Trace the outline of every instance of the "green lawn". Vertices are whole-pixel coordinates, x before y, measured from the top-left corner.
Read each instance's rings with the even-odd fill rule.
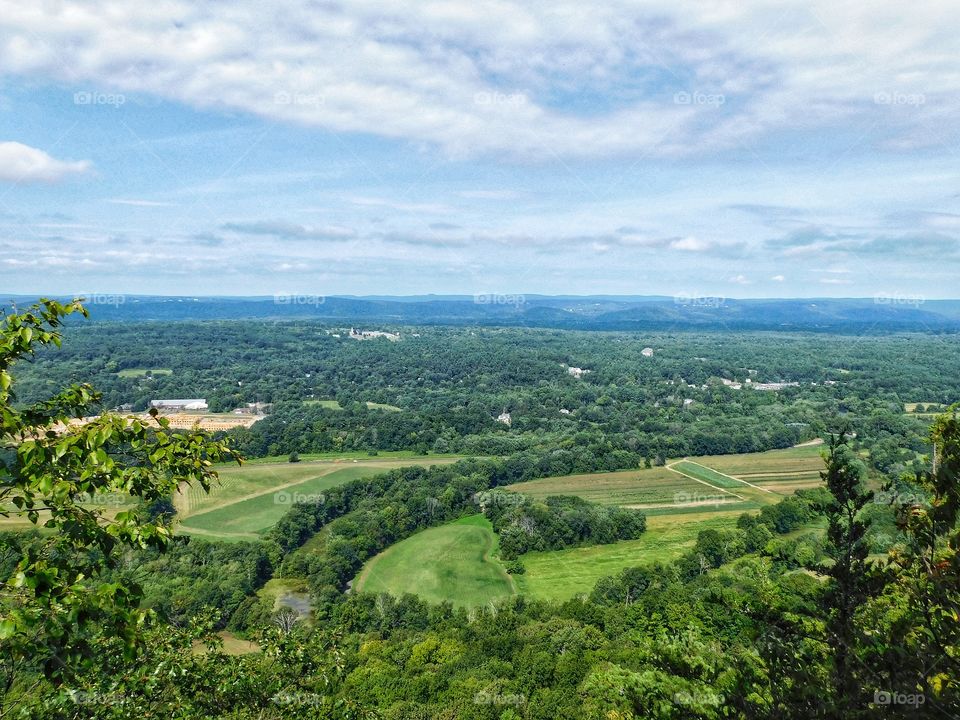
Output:
[[[326,409],[339,410],[343,409],[337,400],[325,399],[327,400],[307,400],[303,401],[303,405],[312,405],[322,407]],[[403,410],[396,406],[392,405],[367,401],[366,405],[368,409],[377,409],[395,412],[399,412]]]
[[[370,409],[376,409],[383,410],[391,412],[402,412],[402,408],[392,405],[388,404],[378,403],[367,401],[366,406]]]
[[[326,400],[305,400],[302,404],[307,405],[319,406],[327,409],[338,410],[342,410],[342,407],[337,400],[332,400],[328,399]]]
[[[514,585],[496,557],[497,539],[488,520],[481,515],[474,515],[443,526],[427,529],[392,546],[369,561],[358,576],[353,586],[359,591],[384,592],[396,595],[413,593],[431,602],[451,601],[456,606],[472,607],[514,595]]]
[[[555,551],[528,553],[521,558],[526,568],[526,574],[515,577],[519,593],[543,600],[562,601],[583,593],[589,593],[601,577],[616,574],[625,568],[654,562],[675,560],[693,546],[700,531],[708,529],[727,529],[735,527],[736,520],[743,510],[734,511],[666,514],[648,517],[647,530],[639,539],[624,541],[608,545],[599,545]]]
[[[700,465],[696,463],[685,460],[681,460],[671,464],[672,468],[684,474],[708,483],[716,487],[730,489],[737,489],[744,488],[745,484],[724,475],[708,467]]]
[[[216,467],[220,481],[212,486],[208,494],[195,485],[187,489],[184,496],[177,499],[178,511],[183,518],[211,510],[261,494],[317,478],[343,469],[360,467],[368,469],[366,474],[371,475],[406,466],[444,464],[457,461],[460,456],[445,456],[401,455],[397,453],[386,453],[380,456],[331,454],[327,459],[307,459],[291,464],[284,459],[276,459],[272,462],[245,462],[241,467],[234,463]]]
[[[509,485],[505,489],[522,493],[538,499],[543,499],[552,495],[575,495],[592,502],[609,505],[671,504],[702,495],[710,494],[710,490],[696,481],[662,467],[615,472],[582,474],[545,478]]]
[[[193,530],[199,530],[198,535],[220,537],[224,539],[251,539],[269,530],[290,508],[294,502],[307,501],[322,501],[322,492],[337,485],[383,472],[384,468],[358,466],[338,469],[275,491],[270,491],[214,509],[190,515],[184,519],[179,531],[189,533]]]
[[[370,477],[401,467],[449,464],[461,458],[457,456],[398,456],[392,454],[387,457],[363,457],[351,458],[338,455],[332,459],[300,462],[246,463],[242,466],[222,465],[217,468],[221,481],[207,494],[197,487],[190,487],[174,499],[182,524],[179,531],[226,540],[254,539],[268,530],[286,513],[294,502],[316,500],[325,490],[352,480]]]
[[[143,377],[150,373],[153,375],[172,375],[172,369],[168,368],[128,368],[117,372],[117,376],[125,378],[132,378]]]

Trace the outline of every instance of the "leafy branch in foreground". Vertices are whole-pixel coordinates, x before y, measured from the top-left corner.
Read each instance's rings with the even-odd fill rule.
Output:
[[[149,517],[136,503],[148,504],[171,496],[182,483],[196,483],[206,490],[217,476],[212,464],[238,458],[224,442],[214,442],[201,432],[171,433],[167,421],[154,413],[151,420],[107,414],[89,420],[83,417],[100,397],[89,385],[74,385],[43,402],[22,409],[15,408],[11,367],[19,360],[30,357],[39,346],[60,346],[59,328],[69,314],[88,314],[78,300],[66,305],[46,299],[23,314],[7,314],[0,325],[0,516],[22,518],[45,531],[45,541],[25,551],[11,578],[0,578],[0,647],[2,654],[0,681],[8,692],[21,672],[40,672],[55,684],[69,681],[96,662],[96,648],[103,640],[120,640],[125,653],[132,656],[138,645],[137,632],[147,613],[140,608],[141,588],[97,580],[100,570],[113,564],[113,551],[119,547],[165,547],[172,535],[168,516]],[[110,508],[121,497],[124,507],[115,513]]]

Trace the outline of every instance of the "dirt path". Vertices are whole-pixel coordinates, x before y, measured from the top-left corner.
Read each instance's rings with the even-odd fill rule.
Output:
[[[182,530],[187,534],[205,536],[210,536],[218,538],[229,537],[233,538],[250,539],[255,540],[261,537],[254,533],[241,533],[206,530],[192,527],[181,522],[177,529]]]
[[[221,502],[211,504],[205,506],[194,513],[190,513],[189,508],[181,517],[185,518],[194,515],[199,515],[244,501],[270,494],[287,488],[317,479],[338,470],[343,469],[338,467],[331,467],[313,476],[294,480],[271,486],[260,491],[241,496],[225,499]]]

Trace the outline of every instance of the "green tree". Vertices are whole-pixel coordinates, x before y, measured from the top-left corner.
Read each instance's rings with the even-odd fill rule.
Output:
[[[833,684],[837,697],[836,709],[839,717],[852,717],[866,706],[860,702],[863,688],[859,680],[861,673],[855,653],[859,642],[855,621],[856,614],[869,597],[868,554],[867,524],[860,519],[860,511],[873,499],[873,493],[864,488],[864,478],[866,469],[847,444],[845,434],[831,437],[828,451],[825,458],[827,468],[821,474],[833,498],[826,508],[828,523],[828,554],[832,561],[824,570],[831,579],[824,598],[829,609],[826,628],[830,636],[829,643],[833,648]]]
[[[60,328],[67,315],[88,313],[77,300],[69,305],[45,300],[22,313],[5,314],[0,328],[0,510],[0,514],[23,518],[48,531],[39,542],[26,544],[12,576],[1,578],[0,593],[0,685],[5,693],[14,692],[24,676],[42,676],[55,686],[79,677],[98,663],[98,652],[107,646],[117,647],[130,659],[141,644],[138,632],[147,614],[140,606],[141,590],[137,585],[103,581],[100,572],[114,562],[118,548],[165,547],[172,535],[169,515],[149,512],[148,508],[172,496],[181,483],[195,483],[207,490],[216,475],[212,464],[236,457],[225,443],[212,441],[200,432],[171,433],[166,420],[155,416],[148,421],[105,414],[91,420],[84,418],[100,397],[89,385],[72,385],[51,398],[22,408],[15,405],[11,367],[44,346],[61,346]],[[122,510],[108,513],[120,501]]]

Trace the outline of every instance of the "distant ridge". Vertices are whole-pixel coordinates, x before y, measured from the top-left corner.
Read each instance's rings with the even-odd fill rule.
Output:
[[[346,323],[425,324],[494,326],[521,326],[592,330],[644,330],[689,329],[845,332],[853,333],[909,331],[924,332],[960,332],[960,300],[920,300],[916,298],[851,298],[733,299],[714,297],[616,296],[556,296],[493,293],[481,295],[355,296],[292,295],[272,297],[197,297],[93,294],[88,303],[94,321],[269,319],[312,318]],[[6,308],[15,302],[19,308],[35,302],[37,296],[16,295],[1,298]],[[50,296],[62,301],[73,297]]]

